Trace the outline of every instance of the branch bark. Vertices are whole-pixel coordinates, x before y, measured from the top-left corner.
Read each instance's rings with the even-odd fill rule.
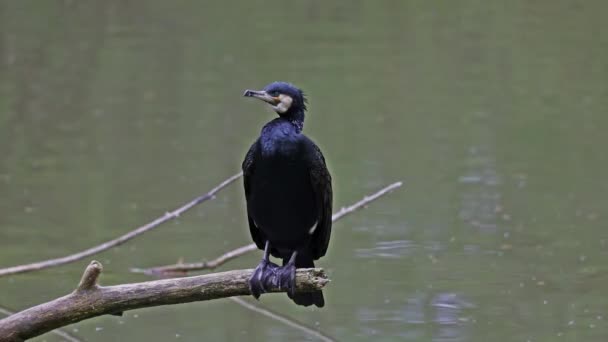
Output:
[[[225,180],[207,193],[196,198],[171,212],[168,212],[149,223],[139,227],[119,237],[82,251],[62,257],[21,265],[0,269],[0,277],[14,274],[34,271],[62,265],[74,262],[122,244],[168,221],[178,217],[186,211],[199,204],[214,198],[215,194],[242,176],[241,172]]]
[[[160,266],[149,268],[132,268],[131,271],[135,273],[142,273],[148,275],[160,277],[183,276],[192,271],[197,271],[217,268],[227,262],[257,249],[254,243],[242,246],[227,252],[212,260],[196,263],[187,263],[179,262],[175,264]],[[343,207],[337,212],[332,215],[332,223],[360,209],[365,207],[370,203],[381,197],[402,186],[402,182],[396,182],[385,187],[370,195],[366,196],[359,201],[347,207]]]
[[[57,328],[93,317],[109,314],[114,314],[129,310],[148,307],[216,299],[250,294],[248,281],[254,270],[237,270],[191,277],[166,279],[145,282],[104,287],[96,284],[102,269],[101,263],[93,260],[86,269],[78,286],[74,292],[46,303],[22,311],[0,320],[0,341],[19,342],[42,334]],[[297,269],[296,274],[296,291],[309,291],[322,289],[329,281],[322,269]],[[267,292],[281,292],[285,290],[270,287]]]
[[[60,329],[57,329],[50,332],[50,333],[62,338],[62,341],[73,342],[82,342],[80,339],[70,333],[64,331]],[[6,315],[9,316],[15,313],[5,308],[1,307],[0,308],[0,314]],[[232,297],[232,299],[236,299],[238,298]]]

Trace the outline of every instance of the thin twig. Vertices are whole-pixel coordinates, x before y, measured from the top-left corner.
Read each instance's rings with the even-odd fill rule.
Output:
[[[395,189],[402,186],[402,182],[399,181],[389,185],[380,190],[375,193],[365,197],[361,200],[347,207],[343,207],[336,213],[332,214],[332,221],[334,222],[343,217],[363,207],[381,197]]]
[[[143,273],[148,275],[164,277],[185,275],[191,271],[197,271],[216,268],[231,260],[241,256],[257,249],[257,245],[253,244],[245,245],[225,253],[210,261],[195,263],[184,263],[180,262],[176,264],[147,268],[132,268],[131,271],[137,273]],[[364,207],[368,204],[397,188],[402,186],[402,182],[395,182],[374,193],[347,207],[343,207],[337,212],[332,215],[332,221],[334,222]]]
[[[334,339],[321,333],[321,332],[314,329],[287,317],[256,305],[249,302],[243,299],[236,297],[230,297],[229,299],[243,307],[265,316],[277,321],[281,322],[290,327],[294,328],[314,337],[315,337],[322,341],[329,342],[335,342]]]
[[[0,277],[8,275],[33,271],[67,264],[101,252],[124,243],[170,220],[178,217],[186,211],[195,206],[206,201],[214,198],[215,194],[242,176],[242,171],[224,181],[207,193],[194,199],[173,211],[168,212],[151,222],[133,230],[117,238],[74,254],[58,258],[52,259],[16,266],[0,269]]]
[[[218,257],[210,261],[205,261],[197,263],[188,263],[178,262],[177,264],[148,268],[131,268],[131,272],[137,273],[141,273],[152,276],[165,277],[174,277],[187,275],[189,271],[199,270],[214,269],[229,261],[252,251],[257,250],[257,245],[253,244],[245,245],[225,253]]]
[[[64,341],[71,342],[82,342],[81,340],[74,336],[60,329],[57,329],[50,332],[50,333],[58,336],[64,339]],[[3,307],[0,307],[0,314],[3,314],[9,316],[15,313]]]
[[[4,342],[20,342],[58,328],[90,318],[108,314],[114,314],[129,310],[148,307],[217,299],[250,294],[249,281],[253,273],[253,269],[245,269],[188,277],[167,279],[111,286],[96,286],[83,291],[76,290],[67,295],[16,313],[0,320],[0,339]],[[322,289],[329,281],[323,270],[317,268],[297,269],[295,286],[297,292],[308,292]],[[81,278],[88,279],[102,269],[101,264],[93,260]],[[286,288],[281,288],[279,282],[267,282],[263,284],[267,292],[284,292]]]

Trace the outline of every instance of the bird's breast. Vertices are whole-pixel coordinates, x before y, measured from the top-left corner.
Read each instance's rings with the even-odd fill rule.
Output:
[[[270,237],[274,236],[277,240],[287,240],[306,234],[318,219],[318,213],[307,164],[299,154],[287,154],[276,152],[262,157],[256,161],[256,169],[251,184],[251,197],[248,203],[250,211],[257,225]]]
[[[285,161],[292,160],[300,156],[300,140],[298,135],[290,134],[291,132],[283,128],[278,128],[273,130],[270,134],[263,135],[260,139],[262,157],[270,162],[276,161],[280,163]]]

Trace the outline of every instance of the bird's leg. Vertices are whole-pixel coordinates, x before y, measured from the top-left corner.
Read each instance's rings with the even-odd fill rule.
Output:
[[[272,281],[275,271],[279,266],[269,261],[270,245],[269,241],[266,241],[265,246],[263,259],[261,261],[254,271],[249,281],[249,287],[252,294],[256,299],[259,299],[260,295],[266,292],[264,284],[267,284],[269,280]]]
[[[278,283],[278,288],[282,289],[286,289],[292,297],[295,293],[296,269],[296,259],[298,252],[294,251],[289,260],[284,266],[276,270]]]

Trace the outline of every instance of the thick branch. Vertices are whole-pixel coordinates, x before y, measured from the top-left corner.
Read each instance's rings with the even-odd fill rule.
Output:
[[[195,263],[184,263],[180,262],[176,264],[147,268],[132,268],[131,271],[137,273],[143,273],[149,275],[165,277],[172,276],[182,276],[191,271],[196,271],[210,269],[214,269],[231,260],[258,249],[256,245],[252,243],[227,252],[210,261]],[[332,223],[366,206],[370,203],[381,197],[402,186],[402,182],[395,182],[370,195],[366,196],[359,201],[347,207],[343,207],[337,212],[332,215]]]
[[[146,282],[111,286],[97,286],[89,288],[85,291],[77,290],[65,296],[14,314],[0,321],[0,340],[9,342],[20,341],[37,336],[54,329],[96,316],[116,313],[139,308],[208,300],[250,294],[248,281],[254,270],[248,269],[181,278],[166,279]],[[309,291],[322,289],[329,281],[322,269],[298,269],[296,273],[296,291]],[[94,270],[101,270],[101,265],[94,260],[85,271],[83,279]],[[283,292],[277,288],[267,287],[268,292]]]
[[[50,333],[62,338],[63,341],[72,342],[81,342],[81,340],[71,334],[60,329],[57,329],[50,332]],[[5,308],[1,307],[0,308],[0,314],[6,315],[9,316],[15,313]],[[236,297],[232,297],[232,299],[237,299]]]
[[[181,207],[176,209],[172,212],[168,212],[151,222],[133,230],[117,238],[74,254],[58,258],[0,269],[0,277],[8,275],[33,271],[62,265],[74,262],[122,244],[170,220],[178,217],[186,211],[199,204],[214,198],[215,194],[242,176],[242,172],[225,180],[217,186],[207,193],[192,200]]]

